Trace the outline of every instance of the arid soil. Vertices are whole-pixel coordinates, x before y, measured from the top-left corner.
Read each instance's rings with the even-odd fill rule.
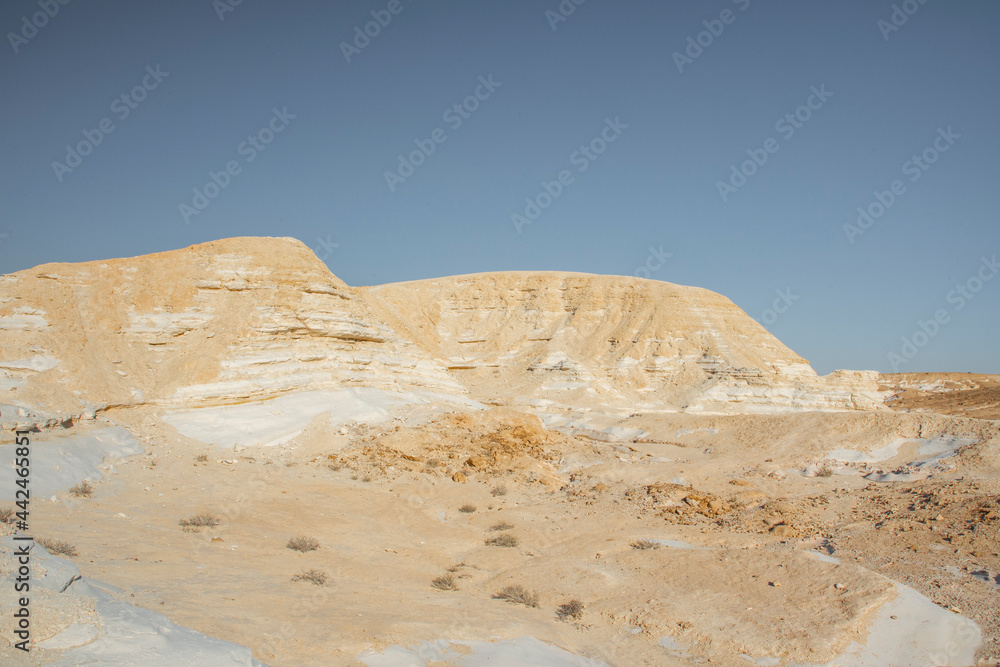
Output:
[[[501,407],[485,412],[443,414],[429,421],[415,412],[377,426],[357,424],[333,431],[318,419],[289,445],[227,452],[183,438],[148,412],[125,409],[111,416],[150,437],[148,455],[120,465],[89,499],[61,495],[37,517],[37,533],[73,543],[83,573],[133,592],[135,604],[162,612],[175,622],[252,648],[257,658],[272,665],[353,664],[367,651],[437,639],[514,638],[529,635],[577,654],[619,665],[747,664],[741,655],[777,657],[785,663],[824,664],[854,641],[864,641],[873,613],[895,594],[890,579],[909,585],[939,605],[974,619],[983,630],[982,665],[1000,657],[1000,497],[997,423],[984,420],[884,412],[756,416],[633,416],[627,421],[670,436],[615,443],[548,430],[534,417]],[[873,443],[886,433],[929,437],[947,433],[978,438],[923,480],[887,483],[867,482],[854,467],[824,460],[825,451],[868,434]],[[522,586],[529,595],[527,606],[495,598],[507,586]],[[178,522],[200,514],[214,515],[219,525],[185,529]],[[300,553],[285,546],[296,535],[316,539],[320,548]],[[577,599],[584,607],[576,617],[560,616],[560,608]],[[828,563],[808,552],[828,554],[840,563]],[[665,636],[682,649],[665,651]]]
[[[899,411],[922,411],[1000,421],[1000,376],[969,373],[906,373],[902,374],[885,374],[880,376],[880,390],[894,392],[887,404],[893,409]]]

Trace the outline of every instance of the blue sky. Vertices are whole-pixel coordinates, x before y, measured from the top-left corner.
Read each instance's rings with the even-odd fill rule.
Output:
[[[5,273],[52,261],[82,261],[154,252],[239,235],[293,236],[307,242],[346,283],[362,285],[492,270],[560,270],[644,276],[724,293],[823,373],[839,368],[999,372],[1000,280],[991,259],[1000,251],[1000,39],[1000,3],[959,0],[780,2],[718,0],[674,3],[606,0],[439,2],[423,0],[307,2],[180,0],[168,3],[11,0],[0,7],[0,107],[0,271]],[[859,207],[874,214],[858,225]]]

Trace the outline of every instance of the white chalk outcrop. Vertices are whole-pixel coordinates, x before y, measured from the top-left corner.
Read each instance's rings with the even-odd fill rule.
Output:
[[[266,667],[252,656],[250,649],[175,624],[161,614],[130,604],[124,592],[110,585],[84,577],[77,566],[70,561],[50,554],[40,544],[32,544],[30,551],[32,572],[30,616],[31,620],[30,663],[67,666],[104,665],[171,667],[175,665],[216,665],[220,667]],[[14,589],[19,550],[26,542],[15,540],[13,536],[0,537],[0,571],[5,577],[2,583],[9,591]],[[12,647],[19,639],[13,635],[13,624],[5,623],[0,634],[11,645],[0,648],[0,657],[7,665],[26,661],[29,656]],[[7,619],[15,613],[16,597],[4,594],[0,599],[0,610]]]
[[[883,407],[874,373],[842,371],[823,377],[725,297],[702,289],[636,278],[548,272],[488,273],[360,288],[345,285],[303,244],[293,239],[236,238],[146,256],[76,264],[50,264],[0,277],[0,403],[34,409],[41,420],[85,418],[106,407],[150,404],[176,409],[270,399],[291,392],[368,388],[391,393],[411,392],[513,405],[568,405],[624,411],[778,412],[796,410],[871,410]]]
[[[508,272],[479,274],[368,287],[376,311],[398,329],[406,328],[430,354],[442,360],[478,400],[507,402],[550,401],[556,404],[642,410],[729,412],[780,412],[792,410],[871,410],[883,407],[875,372],[837,371],[822,378],[802,359],[726,298],[708,290],[637,278],[554,272]]]

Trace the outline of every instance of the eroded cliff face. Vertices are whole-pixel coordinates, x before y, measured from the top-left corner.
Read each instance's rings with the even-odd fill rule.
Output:
[[[28,404],[49,411],[66,413],[109,405],[226,403],[274,396],[288,391],[359,386],[401,391],[419,388],[464,394],[442,365],[373,316],[364,296],[335,277],[304,244],[292,239],[237,238],[141,257],[77,264],[48,264],[0,278],[0,333],[4,338],[0,359],[0,402]]]
[[[408,332],[481,400],[500,402],[553,403],[580,406],[604,406],[618,409],[773,412],[789,410],[878,409],[883,397],[877,390],[877,373],[841,371],[819,378],[807,363],[725,297],[707,290],[636,278],[552,272],[506,272],[480,274],[368,287],[375,308],[385,320]]]
[[[706,290],[634,278],[546,272],[480,274],[353,289],[334,276],[305,245],[293,239],[236,238],[145,256],[79,264],[50,264],[0,277],[0,403],[33,406],[55,414],[70,415],[111,405],[157,404],[167,406],[218,404],[273,397],[290,391],[368,387],[391,391],[424,391],[514,405],[568,405],[616,410],[763,411],[881,408],[875,373],[839,371],[824,378],[726,298]]]

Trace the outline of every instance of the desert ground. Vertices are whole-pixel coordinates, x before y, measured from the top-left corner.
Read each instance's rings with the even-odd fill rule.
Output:
[[[1000,653],[1000,375],[842,373],[821,376],[722,296],[654,281],[564,274],[498,274],[364,288],[347,287],[290,239],[278,250],[244,239],[102,264],[44,266],[0,280],[0,326],[4,339],[0,402],[3,456],[13,458],[15,430],[27,430],[33,449],[30,535],[35,538],[31,654],[18,651],[12,623],[0,626],[0,659],[6,664],[187,664],[347,665],[760,665],[764,666],[997,665]],[[4,619],[14,613],[14,516],[0,526]],[[0,473],[0,505],[13,511],[14,471]]]

